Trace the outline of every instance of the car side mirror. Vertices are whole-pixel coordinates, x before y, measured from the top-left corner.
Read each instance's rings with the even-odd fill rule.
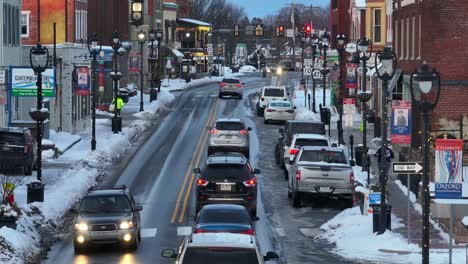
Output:
[[[278,260],[279,258],[278,254],[274,252],[267,252],[266,256],[264,256],[264,259],[265,261]]]
[[[354,160],[351,160],[349,161],[351,166],[355,166],[356,164]]]
[[[297,109],[296,105],[295,107],[294,105],[293,109]]]
[[[136,205],[134,209],[134,211],[137,211],[138,212],[143,210],[143,207],[140,205]]]
[[[251,219],[251,220],[255,222],[260,220],[260,218],[256,216],[252,216]]]
[[[161,252],[161,256],[165,258],[176,258],[177,256],[177,254],[174,249],[165,249]]]
[[[216,82],[219,83],[221,83],[221,81]]]
[[[279,128],[279,133],[282,135],[284,135],[284,129],[283,128]]]
[[[254,169],[254,174],[259,174],[262,172],[258,169]]]
[[[288,91],[287,95],[290,96],[290,93]]]
[[[334,147],[338,147],[336,143],[332,143],[331,146]]]
[[[75,208],[70,208],[69,211],[69,213],[76,214],[78,213],[78,210]]]
[[[198,174],[202,173],[201,172],[201,169],[199,168],[195,168],[194,170],[193,168],[193,173]]]
[[[247,128],[248,131],[252,131],[252,128],[250,127]]]
[[[211,126],[207,126],[206,128],[207,130],[211,130]]]
[[[245,82],[240,83],[243,85],[245,85]]]

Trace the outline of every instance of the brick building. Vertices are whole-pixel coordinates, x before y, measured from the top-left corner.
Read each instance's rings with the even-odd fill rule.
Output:
[[[89,1],[88,8],[89,15],[88,16],[88,30],[89,34],[96,32],[101,37],[103,45],[110,45],[112,33],[115,31],[119,32],[122,40],[125,41],[129,40],[129,1],[127,0],[102,0],[100,1]]]

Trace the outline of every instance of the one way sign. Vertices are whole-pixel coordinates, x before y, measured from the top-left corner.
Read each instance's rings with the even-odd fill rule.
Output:
[[[422,164],[419,162],[394,162],[393,165],[393,173],[399,174],[397,173],[404,174],[413,174],[421,172],[421,171],[423,168]]]

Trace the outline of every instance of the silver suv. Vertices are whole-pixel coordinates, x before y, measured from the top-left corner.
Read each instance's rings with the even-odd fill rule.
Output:
[[[238,152],[244,154],[248,159],[249,155],[250,144],[249,141],[249,133],[252,129],[250,127],[246,127],[244,122],[238,118],[221,118],[216,121],[212,127],[209,127],[209,132],[208,155],[218,152]]]
[[[219,98],[221,98],[225,95],[237,96],[240,100],[243,96],[243,90],[242,85],[245,83],[242,83],[239,79],[233,78],[225,78],[220,82],[219,91]]]

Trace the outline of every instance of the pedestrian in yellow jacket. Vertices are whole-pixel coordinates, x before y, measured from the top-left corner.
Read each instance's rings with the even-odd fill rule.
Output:
[[[117,96],[117,105],[114,104],[116,104],[115,97],[112,101],[112,105],[114,106],[115,111],[117,111],[117,113],[120,117],[121,111],[121,109],[124,107],[124,103],[123,99],[119,96]]]

